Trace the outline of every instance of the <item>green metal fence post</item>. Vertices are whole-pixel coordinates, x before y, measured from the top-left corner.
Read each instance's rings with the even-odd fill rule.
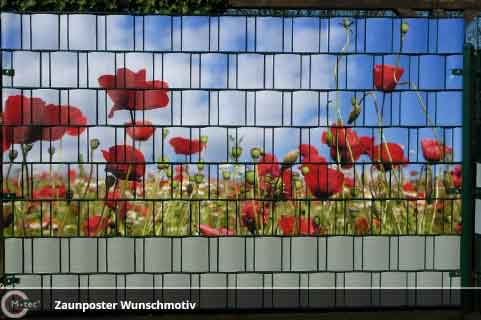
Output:
[[[462,179],[462,215],[463,227],[461,241],[461,284],[463,288],[469,287],[473,287],[473,247],[472,243],[474,230],[473,225],[473,182],[474,164],[472,160],[472,128],[471,124],[472,118],[473,96],[473,81],[475,81],[474,72],[477,63],[473,60],[474,50],[472,44],[465,44],[464,51],[463,76],[463,156]],[[464,290],[462,297],[463,308],[467,312],[473,309],[473,300],[469,290]]]

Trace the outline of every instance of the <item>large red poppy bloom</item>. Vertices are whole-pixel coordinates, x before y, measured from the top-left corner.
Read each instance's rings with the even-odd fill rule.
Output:
[[[153,134],[155,131],[155,127],[153,127],[151,122],[149,121],[141,121],[137,120],[133,125],[131,121],[130,123],[126,123],[127,128],[126,129],[126,133],[134,140],[141,141],[145,141],[149,139]]]
[[[299,147],[299,152],[301,156],[303,161],[308,162],[310,162],[310,158],[313,157],[319,156],[319,152],[318,152],[317,148],[309,144],[301,144]],[[325,158],[324,161],[325,163]]]
[[[39,140],[55,141],[62,138],[65,133],[72,135],[79,135],[84,131],[87,120],[80,110],[75,107],[67,105],[55,105],[51,104],[47,105],[41,98],[30,98],[19,95],[8,97],[5,106],[3,116],[3,151],[7,150],[11,144],[21,144],[32,143]]]
[[[175,137],[170,139],[169,144],[174,148],[174,152],[177,154],[184,155],[189,155],[201,152],[204,148],[205,144],[201,142],[202,141],[196,139],[192,139],[192,140],[181,137]]]
[[[344,148],[340,148],[338,149],[334,147],[330,147],[330,155],[333,160],[340,162],[342,168],[348,169],[353,167],[355,161],[359,160],[364,151],[364,147],[360,144],[355,144],[349,149],[348,147]],[[337,158],[339,154],[339,159]]]
[[[86,236],[96,236],[105,230],[109,224],[108,218],[107,217],[103,217],[103,219],[100,215],[96,215],[90,217],[84,221],[83,226],[83,231]]]
[[[316,197],[320,199],[326,199],[342,191],[344,177],[343,173],[333,169],[327,167],[327,165],[308,165],[302,164],[301,169],[305,166],[309,167],[308,173],[304,175],[304,180],[311,193]]]
[[[134,72],[126,68],[119,68],[115,75],[103,75],[97,79],[102,89],[107,89],[107,94],[112,100],[113,106],[107,117],[112,118],[115,112],[119,110],[148,110],[166,107],[169,103],[169,99],[167,94],[168,90],[168,85],[166,82],[157,80],[151,81],[146,81],[146,70],[142,68],[139,72]]]
[[[405,165],[408,161],[404,155],[404,151],[401,145],[394,143],[381,143],[383,144],[374,146],[372,151],[371,158],[375,167],[380,170],[383,168],[386,172],[393,168]]]
[[[443,160],[447,155],[452,153],[452,148],[442,144],[437,141],[438,140],[425,138],[421,140],[421,144],[423,155],[426,160],[430,162],[435,162]]]
[[[374,81],[374,85],[376,89],[381,90],[387,92],[393,91],[400,79],[404,73],[404,69],[400,67],[395,66],[386,64],[375,64],[373,71]]]
[[[106,171],[112,173],[117,179],[140,180],[145,174],[145,161],[144,156],[140,150],[128,145],[118,145],[110,147],[108,150],[102,150],[103,157],[107,162]]]
[[[336,148],[338,147],[343,148],[347,148],[348,144],[351,148],[354,146],[359,144],[359,139],[356,132],[350,128],[343,125],[342,122],[338,121],[327,130],[329,131],[324,131],[321,138],[321,142],[328,145],[330,147]]]
[[[269,153],[265,153],[259,160],[259,165],[258,163],[257,168],[259,176],[264,176],[269,175],[273,177],[278,177],[280,174],[280,165],[278,162],[278,160],[275,155]]]
[[[230,236],[235,234],[235,231],[230,229],[224,228],[214,228],[206,224],[200,224],[199,226],[199,230],[202,235],[207,236]]]
[[[359,143],[362,147],[362,154],[369,155],[371,154],[373,149],[374,143],[374,137],[368,136],[360,136],[359,139]]]

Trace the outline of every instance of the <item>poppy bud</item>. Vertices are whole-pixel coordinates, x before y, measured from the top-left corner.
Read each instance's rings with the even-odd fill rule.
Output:
[[[197,169],[200,171],[201,171],[203,170],[205,165],[204,166],[204,161],[202,160],[200,160],[197,165]]]
[[[159,158],[159,163],[157,164],[157,168],[161,171],[169,168],[169,160],[166,156]]]
[[[27,153],[33,148],[33,146],[30,142],[29,144],[24,144],[23,147],[24,152]]]
[[[203,136],[200,137],[200,140],[202,144],[207,144],[208,142],[208,136],[203,135]]]
[[[243,150],[242,148],[237,146],[238,147],[233,147],[231,150],[231,157],[237,160],[241,155]]]
[[[225,180],[229,180],[230,178],[230,172],[228,171],[223,171],[223,179]]]
[[[292,150],[287,153],[283,160],[283,164],[289,167],[293,165],[297,160],[299,155],[299,151],[297,150]]]
[[[48,153],[51,155],[49,156],[53,156],[54,155],[56,150],[55,147],[52,146],[48,148]]]
[[[344,18],[343,21],[343,25],[345,29],[346,27],[346,29],[350,27],[352,23],[348,18]]]
[[[117,179],[112,175],[107,175],[105,181],[106,189],[108,190],[116,183]]]
[[[199,173],[198,172],[195,176],[195,183],[200,184],[202,183],[204,179],[204,175]]]
[[[255,160],[259,158],[262,154],[262,150],[259,148],[256,147],[251,149],[251,157]]]
[[[13,149],[11,149],[9,153],[9,159],[10,161],[14,161],[17,158],[18,154],[17,150]]]
[[[402,34],[406,34],[409,30],[409,26],[408,23],[404,22],[402,22],[401,25],[401,32]]]
[[[246,178],[247,183],[252,184],[256,183],[255,182],[255,172],[252,170],[248,170],[250,171],[247,171],[245,176]]]
[[[90,144],[90,146],[92,150],[96,150],[99,146],[100,145],[100,141],[99,140],[94,138],[95,139],[91,139]]]
[[[301,171],[304,176],[308,174],[310,170],[309,169],[308,167],[304,166],[303,166],[301,170]]]

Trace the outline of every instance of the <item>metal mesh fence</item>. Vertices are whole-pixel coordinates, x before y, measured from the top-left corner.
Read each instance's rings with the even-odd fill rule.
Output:
[[[156,278],[181,273],[174,286],[192,286],[192,278],[221,287],[308,286],[349,287],[422,286],[451,287],[457,284],[461,222],[462,79],[453,71],[462,67],[463,21],[457,18],[335,17],[309,17],[233,15],[203,17],[2,13],[3,188],[6,199],[2,204],[6,245],[6,273],[24,275],[23,284],[33,286],[80,285],[85,276],[109,287],[126,286],[131,278],[142,286],[150,286]]]

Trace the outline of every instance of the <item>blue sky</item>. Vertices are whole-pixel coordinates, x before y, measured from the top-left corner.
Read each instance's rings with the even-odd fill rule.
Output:
[[[113,145],[115,134],[118,142],[124,140],[123,130],[105,126],[111,124],[120,125],[128,121],[128,111],[117,112],[113,120],[105,117],[112,104],[104,91],[91,90],[98,87],[97,78],[103,74],[113,74],[116,68],[125,66],[133,70],[147,69],[147,80],[163,78],[173,88],[193,89],[172,93],[170,107],[144,112],[145,118],[157,125],[186,125],[192,128],[170,128],[171,136],[177,135],[197,137],[201,134],[209,136],[209,145],[202,157],[207,161],[226,161],[228,135],[244,136],[242,147],[246,150],[259,145],[281,158],[287,151],[297,148],[300,142],[314,144],[328,158],[328,148],[319,142],[323,127],[335,121],[334,105],[336,85],[332,73],[336,60],[335,54],[345,45],[346,35],[341,25],[342,18],[328,18],[212,17],[169,17],[157,16],[135,17],[129,16],[111,16],[75,15],[67,16],[42,15],[24,16],[3,13],[2,17],[2,47],[8,49],[25,49],[12,53],[4,53],[3,64],[14,68],[16,73],[14,79],[3,77],[7,88],[3,88],[3,104],[9,95],[18,94],[21,87],[42,87],[31,93],[51,103],[69,103],[82,109],[91,124],[98,124],[78,139],[69,137],[63,139],[57,161],[75,162],[80,151],[86,158],[89,138],[100,138],[102,149]],[[438,135],[455,148],[454,160],[461,161],[461,130],[445,127],[461,125],[462,78],[451,75],[451,69],[461,67],[464,29],[463,19],[405,19],[410,28],[404,43],[400,64],[406,70],[402,80],[416,83],[429,111],[430,118],[439,126]],[[395,63],[400,41],[400,19],[369,18],[353,20],[351,39],[347,57],[342,59],[339,66],[339,104],[344,120],[349,113],[351,97],[372,89],[372,63]],[[413,91],[400,91],[384,96],[384,124],[390,126],[424,126],[426,118]],[[419,144],[421,138],[434,136],[430,129],[387,128],[384,133],[387,140],[403,144],[410,161],[423,161]],[[158,160],[163,150],[173,160],[184,160],[173,154],[169,144],[161,145],[161,130],[157,130],[155,139],[142,144],[141,148],[148,161]],[[376,126],[377,121],[372,100],[368,100],[356,124]],[[36,143],[30,159],[47,162],[48,143]],[[29,52],[31,38],[33,49],[52,49],[52,54]],[[372,134],[374,130],[357,128],[359,134]],[[77,50],[100,50],[87,55]],[[69,89],[60,91],[48,89],[50,82],[53,87]],[[93,160],[104,162],[98,152]],[[377,92],[378,101],[383,101],[382,93]],[[242,160],[250,160],[247,151]],[[137,112],[137,118],[143,118],[142,112]],[[399,89],[407,89],[408,85],[400,85]]]

